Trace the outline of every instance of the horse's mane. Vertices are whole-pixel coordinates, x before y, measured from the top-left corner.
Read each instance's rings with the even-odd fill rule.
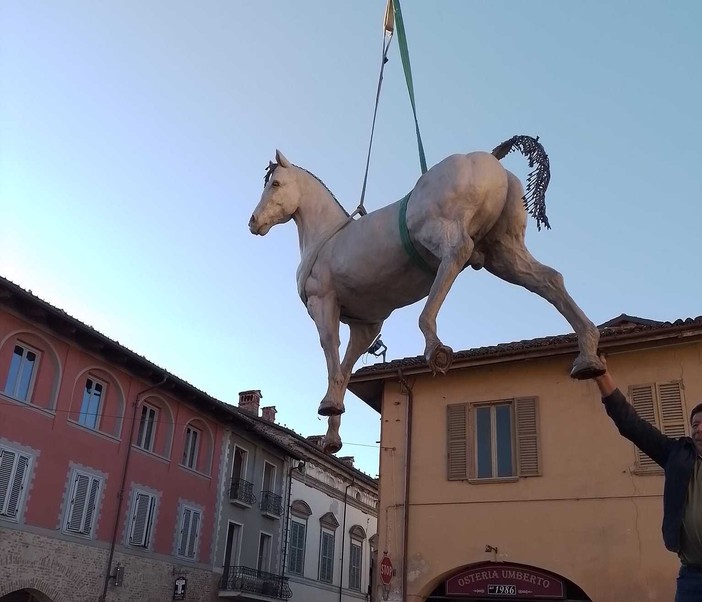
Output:
[[[292,166],[301,170],[309,175],[319,182],[330,195],[333,199],[336,202],[347,217],[350,215],[345,209],[332,192],[320,178],[308,170],[297,165]],[[264,177],[264,186],[267,184],[279,164],[274,162],[269,162],[269,164],[266,168],[266,173]]]

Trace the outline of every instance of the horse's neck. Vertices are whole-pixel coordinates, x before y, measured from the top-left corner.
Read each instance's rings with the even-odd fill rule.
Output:
[[[298,229],[300,250],[302,259],[310,252],[315,252],[317,247],[327,239],[330,233],[339,229],[348,220],[348,216],[324,186],[307,174],[304,174],[305,184],[302,188],[302,196],[298,210],[292,215]]]

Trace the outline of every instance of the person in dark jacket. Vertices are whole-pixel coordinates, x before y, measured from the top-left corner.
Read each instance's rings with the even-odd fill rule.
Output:
[[[640,417],[618,388],[610,373],[606,372],[595,378],[607,413],[614,422],[621,435],[633,442],[636,446],[664,469],[665,479],[664,486],[662,535],[666,548],[678,555],[681,561],[681,566],[677,581],[675,602],[702,602],[702,403],[695,406],[690,415],[691,437],[671,438],[664,435],[648,422]]]

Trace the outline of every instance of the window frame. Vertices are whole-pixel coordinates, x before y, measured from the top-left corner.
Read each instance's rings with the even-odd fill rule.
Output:
[[[82,395],[80,408],[76,422],[82,426],[91,430],[100,431],[100,423],[102,416],[102,412],[107,394],[108,387],[108,383],[92,374],[88,374],[85,378],[85,382]],[[91,416],[84,409],[86,402],[86,396],[88,381],[93,382],[93,388],[99,384],[102,388],[98,401],[98,405],[95,412],[95,417],[94,424],[89,424],[83,420],[83,416]],[[94,394],[91,390],[91,396],[88,401],[93,397]]]
[[[151,540],[155,525],[155,521],[157,501],[157,496],[153,493],[139,488],[135,488],[132,498],[129,527],[127,539],[127,544],[132,547],[150,550]],[[140,509],[139,498],[141,497],[146,498],[146,516],[144,522],[144,528],[141,543],[134,540],[134,535],[138,513]]]
[[[257,549],[256,563],[257,571],[262,572],[270,573],[270,569],[273,550],[273,534],[264,531],[260,531],[259,534],[258,551]],[[262,558],[261,553],[263,548],[264,550],[266,545],[262,546],[265,537],[268,546],[266,551],[267,555],[266,562],[266,566],[264,569],[261,563]]]
[[[142,411],[139,422],[139,426],[137,438],[135,445],[139,448],[146,451],[153,452],[155,447],[157,432],[157,428],[160,411],[160,408],[147,402],[142,402]],[[142,426],[144,418],[144,410],[153,412],[153,418],[151,424],[151,439],[148,445],[144,445],[146,437],[147,429],[142,432]]]
[[[195,506],[187,504],[183,504],[179,512],[178,531],[178,537],[176,543],[176,557],[192,561],[197,561],[200,535],[203,518],[203,514],[201,509]],[[197,523],[193,520],[197,516]],[[188,552],[192,549],[192,555]],[[186,525],[186,515],[188,520]]]
[[[308,527],[308,520],[297,517],[291,517],[291,525],[289,542],[288,561],[288,567],[285,568],[289,574],[300,576],[304,576],[305,563],[306,543]],[[302,547],[293,547],[293,524],[302,529]],[[299,566],[299,572],[296,565],[293,569],[293,561],[296,557],[296,553],[300,555],[297,559]]]
[[[333,584],[334,576],[335,544],[335,531],[327,527],[322,526],[320,532],[319,561],[318,579],[320,582]],[[330,553],[325,556],[325,536],[327,536],[331,541]],[[326,565],[328,565],[329,571],[329,575],[328,580],[325,573],[326,569]]]
[[[8,368],[5,384],[3,391],[4,394],[13,399],[20,402],[30,404],[32,403],[33,394],[42,354],[38,349],[19,340],[15,340],[14,347]],[[27,387],[27,391],[25,397],[21,397],[17,396],[17,390],[21,381],[22,367],[28,353],[33,353],[35,358]],[[12,362],[16,353],[17,348],[21,348],[23,351],[20,361],[20,366],[14,384],[13,391],[9,391],[10,372],[12,368]]]
[[[199,454],[202,441],[203,431],[189,423],[185,428],[185,432],[183,454],[181,465],[186,468],[197,471],[198,469]],[[191,457],[191,452],[193,448],[191,441],[192,441],[192,434],[196,434],[194,450]]]
[[[97,520],[105,481],[104,477],[81,469],[76,468],[71,471],[67,501],[62,522],[62,532],[68,535],[94,539],[97,528]],[[74,512],[76,500],[79,493],[80,479],[87,479],[83,508],[80,511],[80,516],[78,528],[72,528],[71,523],[74,519]],[[92,508],[90,508],[90,501],[93,496]]]
[[[0,504],[0,520],[9,521],[19,523],[23,514],[27,488],[33,466],[34,456],[21,450],[5,445],[0,445],[0,488],[4,489]],[[24,464],[21,475],[18,480],[17,475],[21,465]],[[5,475],[7,475],[7,483],[3,483]],[[14,506],[14,512],[10,512],[12,503]],[[12,453],[13,459],[7,460]],[[9,469],[7,465],[11,462]]]

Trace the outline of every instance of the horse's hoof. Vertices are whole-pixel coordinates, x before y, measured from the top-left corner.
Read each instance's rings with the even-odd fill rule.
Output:
[[[575,379],[580,380],[585,380],[594,378],[600,376],[605,373],[606,369],[602,362],[597,358],[581,359],[579,356],[575,361],[572,368],[570,376]]]
[[[323,451],[328,454],[334,454],[341,450],[342,446],[342,441],[338,438],[327,439],[326,436],[323,441]]]
[[[324,399],[320,404],[318,410],[318,414],[324,416],[335,416],[343,414],[345,412],[345,408],[343,402],[339,403],[336,403],[330,400]]]
[[[445,374],[451,366],[453,359],[453,352],[451,348],[442,344],[438,344],[432,351],[427,362],[435,375],[437,371]]]

